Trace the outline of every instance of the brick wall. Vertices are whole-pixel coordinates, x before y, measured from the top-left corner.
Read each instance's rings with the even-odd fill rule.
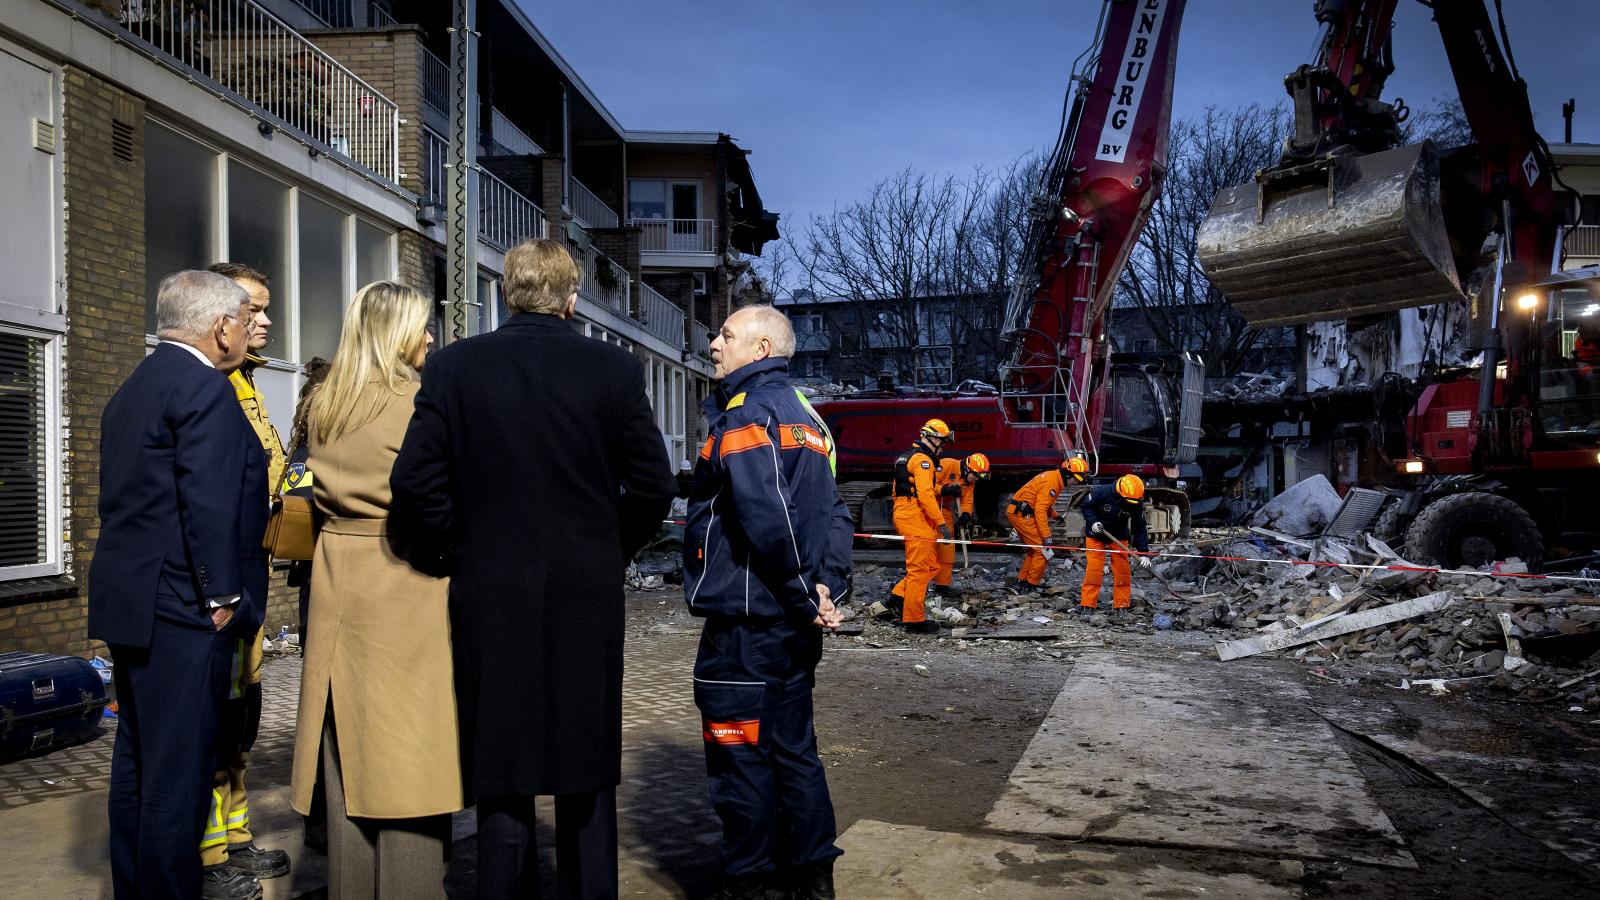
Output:
[[[307,38],[396,104],[403,120],[400,126],[400,152],[401,186],[419,194],[423,192],[423,107],[422,76],[424,64],[424,48],[421,29],[415,25],[389,28],[331,32],[325,31],[304,32]]]
[[[640,256],[640,230],[633,227],[622,227],[613,229],[590,229],[589,232],[594,246],[602,253],[614,262],[627,270],[635,282],[631,287],[630,310],[637,314],[640,303],[640,294],[637,284],[640,278],[641,269]]]

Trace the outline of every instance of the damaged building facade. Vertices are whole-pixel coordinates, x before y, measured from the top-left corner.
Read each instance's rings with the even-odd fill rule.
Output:
[[[271,339],[256,377],[274,421],[286,438],[305,362],[335,352],[344,307],[359,285],[397,279],[439,300],[436,326],[442,341],[492,330],[508,317],[498,289],[505,251],[523,239],[563,239],[584,272],[574,329],[628,350],[643,362],[658,425],[674,461],[688,458],[701,428],[697,405],[710,388],[709,335],[749,276],[747,258],[777,236],[776,216],[763,210],[744,149],[717,131],[642,131],[625,128],[513,0],[481,0],[478,9],[478,170],[469,182],[478,202],[476,299],[456,309],[443,304],[450,40],[450,4],[391,0],[251,0],[131,3],[126,0],[16,0],[0,23],[0,157],[11,176],[0,187],[0,208],[15,227],[0,242],[7,278],[0,294],[0,358],[10,413],[0,421],[5,475],[0,497],[0,643],[11,649],[63,653],[86,652],[84,580],[97,535],[99,418],[106,401],[154,344],[152,297],[163,274],[223,260],[248,263],[271,277]],[[275,576],[268,627],[296,621],[292,595]]]

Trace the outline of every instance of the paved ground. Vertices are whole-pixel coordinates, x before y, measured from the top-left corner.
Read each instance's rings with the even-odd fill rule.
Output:
[[[1017,897],[1560,897],[1600,897],[1593,834],[1600,819],[1600,721],[1560,710],[1457,697],[1433,698],[1371,684],[1329,684],[1288,659],[1216,663],[1202,634],[1118,634],[1073,624],[1053,644],[907,639],[873,624],[860,638],[833,638],[819,672],[818,729],[841,832],[840,896],[852,898]],[[624,780],[619,792],[623,897],[701,897],[716,881],[718,829],[706,799],[698,722],[687,679],[697,631],[675,591],[631,594],[624,705]],[[102,897],[109,734],[90,744],[0,768],[0,864],[10,896]],[[253,807],[263,842],[296,853],[294,875],[268,883],[268,897],[320,896],[324,860],[299,845],[299,824],[285,803],[299,660],[281,657],[268,662],[266,713],[252,771]],[[470,810],[458,816],[450,896],[471,897],[475,824]],[[1023,824],[1006,812],[1027,809]]]

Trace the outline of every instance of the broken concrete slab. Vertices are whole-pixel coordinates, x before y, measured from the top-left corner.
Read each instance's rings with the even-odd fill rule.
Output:
[[[1256,678],[1240,667],[1199,667],[1169,658],[1090,652],[1080,656],[1051,711],[1016,766],[1006,790],[985,820],[988,827],[1003,832],[1230,850],[1311,859],[1340,859],[1394,867],[1416,867],[1401,838],[1325,721],[1310,711],[1306,688],[1262,666]]]
[[[1446,591],[1432,594],[1356,613],[1340,613],[1328,616],[1282,632],[1268,633],[1245,639],[1218,643],[1215,648],[1219,658],[1225,661],[1291,647],[1439,611],[1454,602],[1454,596]]]
[[[1325,476],[1318,474],[1294,484],[1262,507],[1250,520],[1251,525],[1269,528],[1297,537],[1321,535],[1338,514],[1343,501]]]
[[[861,900],[906,900],[941,897],[992,896],[1018,900],[1042,900],[1081,895],[1116,900],[1156,896],[1172,898],[1228,897],[1243,900],[1270,900],[1300,896],[1298,887],[1286,887],[1245,872],[1220,873],[1185,870],[1163,862],[1133,863],[1114,849],[1064,845],[1057,842],[1034,844],[1013,838],[940,832],[913,825],[895,825],[865,819],[857,821],[836,841],[845,854],[835,865],[835,885],[838,896]],[[1279,867],[1285,881],[1293,874]]]

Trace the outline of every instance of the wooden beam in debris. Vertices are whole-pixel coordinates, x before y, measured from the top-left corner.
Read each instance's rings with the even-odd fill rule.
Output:
[[[1439,592],[1360,612],[1325,617],[1290,630],[1259,635],[1241,640],[1219,642],[1215,647],[1219,659],[1225,661],[1291,647],[1395,622],[1438,611],[1450,606],[1454,598],[1449,592]]]

